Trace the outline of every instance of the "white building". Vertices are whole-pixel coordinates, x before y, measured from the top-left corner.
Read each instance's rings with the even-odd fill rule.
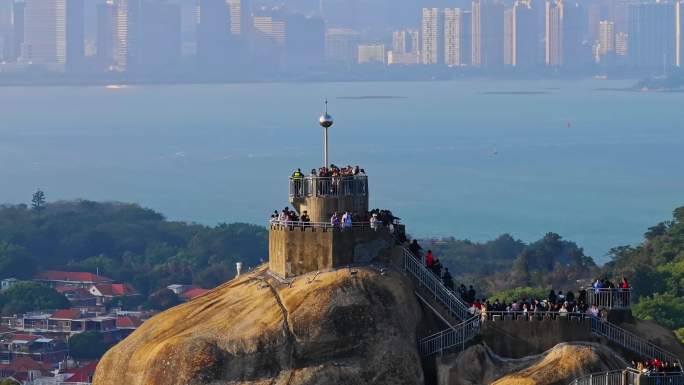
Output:
[[[362,44],[358,46],[358,64],[368,64],[372,63],[379,64],[385,64],[385,46],[382,44]]]
[[[441,33],[440,18],[441,14],[439,8],[423,8],[422,13],[422,22],[421,31],[422,35],[421,54],[421,60],[423,64],[430,65],[439,64],[440,37]]]

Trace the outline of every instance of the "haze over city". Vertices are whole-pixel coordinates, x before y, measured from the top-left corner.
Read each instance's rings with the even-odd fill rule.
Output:
[[[106,82],[192,82],[272,80],[341,80],[424,79],[490,75],[516,77],[610,76],[639,78],[670,73],[682,66],[682,2],[673,0],[519,1],[371,0],[296,0],[290,1],[250,0],[0,0],[0,83]]]

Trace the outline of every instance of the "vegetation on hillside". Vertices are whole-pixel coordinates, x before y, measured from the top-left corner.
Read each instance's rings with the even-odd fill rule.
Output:
[[[33,311],[49,309],[63,309],[71,307],[69,302],[65,296],[51,288],[35,282],[21,282],[8,289],[0,293],[0,307],[2,315],[13,315]]]
[[[578,280],[588,280],[596,273],[597,267],[593,260],[584,254],[583,250],[573,242],[563,240],[559,234],[549,233],[539,240],[528,245],[507,234],[501,236],[494,240],[483,243],[477,243],[467,240],[445,239],[438,241],[424,242],[424,249],[431,249],[440,260],[455,276],[458,283],[473,284],[480,290],[490,294],[499,291],[522,287],[549,288],[577,290]]]
[[[84,200],[46,203],[44,195],[34,196],[31,205],[0,205],[0,278],[14,277],[22,279],[32,277],[37,269],[47,269],[98,272],[119,281],[133,284],[142,294],[147,295],[173,283],[193,284],[206,288],[211,288],[234,277],[236,262],[241,261],[247,266],[254,266],[267,257],[267,229],[247,224],[222,224],[212,227],[191,223],[167,221],[160,213],[132,204],[110,202],[101,203]]]
[[[633,307],[634,314],[641,318],[654,320],[663,325],[676,330],[678,335],[684,336],[684,207],[680,207],[674,210],[672,220],[661,222],[650,228],[644,235],[644,241],[636,246],[623,246],[612,249],[610,253],[611,261],[604,266],[603,270],[605,274],[616,275],[624,275],[631,278],[634,296],[638,303]]]

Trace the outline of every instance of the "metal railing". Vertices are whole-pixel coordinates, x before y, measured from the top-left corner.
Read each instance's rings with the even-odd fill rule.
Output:
[[[455,317],[461,320],[469,319],[473,315],[468,312],[469,307],[451,290],[447,288],[439,278],[423,264],[421,258],[415,256],[408,250],[403,248],[404,270],[409,273],[411,277],[415,278],[421,286],[425,287],[430,292],[434,298],[446,307],[448,312]]]
[[[364,196],[368,194],[368,178],[364,175],[356,175],[354,176],[324,177],[312,176],[304,176],[300,178],[290,178],[289,183],[289,196],[293,198],[318,197],[353,196]]]
[[[491,321],[517,320],[520,319],[532,321],[537,320],[562,320],[583,321],[589,317],[586,313],[578,312],[567,312],[563,313],[556,311],[533,311],[529,312],[519,311],[487,311],[480,314],[481,318]]]
[[[590,306],[595,305],[599,308],[616,309],[629,309],[631,306],[631,288],[624,289],[618,288],[611,289],[607,288],[592,288],[586,289],[587,297],[587,304]]]
[[[599,373],[593,373],[586,376],[574,379],[569,385],[637,385],[637,379],[640,375],[638,373],[627,369],[620,369],[622,370],[617,370]]]
[[[419,351],[422,356],[427,357],[436,354],[441,354],[447,351],[463,351],[467,342],[479,334],[480,321],[479,316],[475,316],[459,324],[422,339],[418,342]]]
[[[573,380],[569,385],[684,385],[684,376],[681,372],[653,373],[645,374],[631,368],[600,373],[595,373],[582,377]]]
[[[657,359],[664,362],[675,363],[681,368],[680,360],[676,355],[664,350],[651,342],[614,324],[592,316],[592,333],[602,336],[615,343],[644,357],[651,359]]]

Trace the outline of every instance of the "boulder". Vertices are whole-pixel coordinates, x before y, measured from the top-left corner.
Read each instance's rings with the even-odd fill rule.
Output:
[[[301,276],[288,285],[272,278],[264,267],[227,283],[192,301],[159,314],[146,322],[126,339],[108,351],[99,364],[93,380],[93,385],[136,385],[305,384],[423,384],[423,374],[416,346],[416,329],[422,314],[409,284],[400,273],[393,271],[383,274],[371,267],[338,270]]]

